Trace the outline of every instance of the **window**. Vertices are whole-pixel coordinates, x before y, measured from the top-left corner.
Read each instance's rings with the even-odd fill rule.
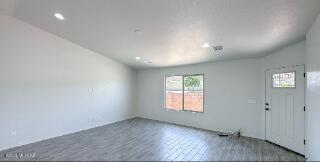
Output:
[[[166,98],[166,108],[176,110],[182,110],[183,104],[182,105],[183,101],[183,76],[169,76],[171,77],[166,77],[166,94],[165,92]]]
[[[272,75],[272,84],[273,88],[294,88],[295,86],[295,72],[288,72],[284,73],[277,73]]]
[[[167,76],[165,79],[165,105],[167,109],[170,109],[180,111],[182,111],[203,112],[203,75],[183,75],[179,76]]]

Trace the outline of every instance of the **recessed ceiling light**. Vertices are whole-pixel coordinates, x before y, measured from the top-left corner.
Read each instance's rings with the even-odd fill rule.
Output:
[[[64,20],[64,16],[63,15],[59,13],[55,13],[54,16],[59,19],[62,20]]]
[[[201,46],[204,48],[207,48],[211,46],[207,43],[205,43]]]
[[[135,57],[136,60],[140,60],[141,58],[137,56],[138,57]]]

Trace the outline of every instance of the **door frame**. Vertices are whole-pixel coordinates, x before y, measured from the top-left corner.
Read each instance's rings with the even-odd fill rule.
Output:
[[[303,94],[304,98],[304,104],[306,108],[306,77],[307,79],[306,73],[305,64],[299,64],[301,65],[286,66],[280,67],[268,68],[264,69],[264,97],[263,102],[264,118],[263,123],[264,121],[264,140],[267,141],[267,134],[266,136],[267,130],[266,121],[267,119],[265,107],[266,105],[265,106],[267,95],[267,71],[270,70],[280,69],[289,68],[300,66],[302,66],[304,70],[304,90]],[[304,116],[304,138],[307,142],[307,127],[306,123],[307,119],[307,111],[305,111]],[[308,155],[307,154],[306,143],[304,146],[305,151],[305,155],[304,156]]]

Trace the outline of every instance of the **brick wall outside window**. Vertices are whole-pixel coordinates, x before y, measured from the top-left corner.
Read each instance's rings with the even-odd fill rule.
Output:
[[[203,112],[203,92],[191,91],[185,91],[184,94],[184,110],[194,111],[199,112]],[[177,110],[182,110],[182,92],[166,92],[166,108]]]

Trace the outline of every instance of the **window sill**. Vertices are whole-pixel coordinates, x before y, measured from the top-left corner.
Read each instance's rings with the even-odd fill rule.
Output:
[[[167,108],[165,108],[166,111],[170,111],[183,112],[192,113],[203,114],[204,112],[205,111],[200,112],[198,111],[184,110],[178,110]]]

